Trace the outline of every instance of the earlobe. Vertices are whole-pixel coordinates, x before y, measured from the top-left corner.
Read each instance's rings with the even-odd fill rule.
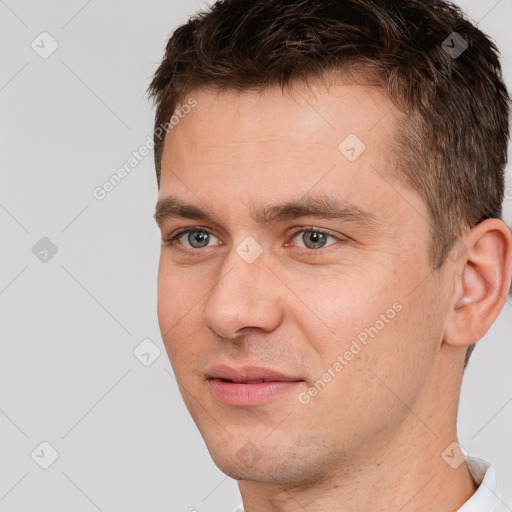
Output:
[[[463,242],[467,250],[463,258],[454,263],[457,268],[453,278],[457,280],[455,284],[452,303],[453,305],[448,317],[444,335],[444,342],[456,346],[465,346],[475,343],[484,336],[503,308],[508,294],[512,272],[512,236],[509,228],[504,222],[498,219],[487,219],[476,226],[465,236]]]

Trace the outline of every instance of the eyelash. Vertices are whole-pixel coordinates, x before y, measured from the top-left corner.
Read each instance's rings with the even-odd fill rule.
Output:
[[[174,248],[179,251],[189,254],[192,252],[198,253],[201,249],[191,249],[179,247],[178,240],[184,234],[195,231],[199,231],[214,235],[212,232],[207,229],[200,226],[193,226],[179,231],[173,237],[162,238],[162,240],[165,244],[165,246]],[[289,238],[295,237],[298,233],[305,232],[310,232],[319,233],[330,236],[339,242],[343,242],[347,241],[347,238],[336,235],[329,231],[311,226],[306,227],[301,227],[293,231]],[[317,256],[321,256],[321,250],[330,247],[330,246],[317,249],[311,249],[298,247],[299,251],[307,256],[313,257]]]

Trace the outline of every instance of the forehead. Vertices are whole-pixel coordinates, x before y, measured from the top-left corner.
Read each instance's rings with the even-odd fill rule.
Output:
[[[308,154],[315,148],[320,151],[336,151],[340,142],[349,134],[354,134],[364,141],[369,151],[390,140],[395,130],[398,111],[380,88],[337,82],[328,84],[317,81],[307,84],[297,82],[283,90],[278,87],[267,88],[262,91],[223,91],[216,89],[199,89],[188,95],[197,101],[197,105],[177,126],[173,126],[166,137],[165,146],[180,146],[185,143],[192,143],[201,151],[213,150],[223,147],[232,152],[236,147],[248,155],[262,149],[285,150],[292,149],[297,155]],[[179,147],[173,147],[173,152],[179,157]]]
[[[233,214],[245,207],[249,216],[250,207],[299,199],[309,193],[336,195],[339,199],[380,215],[379,209],[389,209],[390,201],[397,202],[397,193],[385,177],[390,174],[388,158],[389,149],[400,115],[386,95],[375,87],[341,83],[329,85],[328,90],[323,84],[297,84],[288,90],[275,87],[260,92],[248,91],[240,92],[203,89],[190,93],[198,104],[167,133],[162,159],[160,199],[173,195],[199,207],[201,203],[216,211]],[[418,202],[418,209],[424,208],[418,197],[408,200]]]

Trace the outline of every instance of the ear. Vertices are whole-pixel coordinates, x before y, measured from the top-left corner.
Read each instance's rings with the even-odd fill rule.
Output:
[[[486,219],[470,230],[461,240],[458,245],[455,278],[455,285],[444,335],[444,343],[457,346],[466,346],[474,343],[483,337],[500,313],[507,299],[512,279],[512,235],[510,229],[501,219]]]

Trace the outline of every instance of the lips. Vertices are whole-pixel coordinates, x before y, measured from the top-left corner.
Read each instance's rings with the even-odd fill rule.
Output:
[[[297,391],[304,384],[304,380],[298,377],[285,374],[269,368],[246,366],[237,369],[224,365],[217,365],[209,369],[208,376],[209,387],[212,398],[224,406],[235,407],[257,407],[266,405],[280,397],[292,399],[292,391]]]
[[[288,382],[303,381],[300,377],[291,376],[272,369],[252,366],[246,366],[239,368],[233,368],[226,365],[216,365],[209,369],[208,376],[211,379],[219,379],[228,382],[242,384],[255,384],[265,382]]]

